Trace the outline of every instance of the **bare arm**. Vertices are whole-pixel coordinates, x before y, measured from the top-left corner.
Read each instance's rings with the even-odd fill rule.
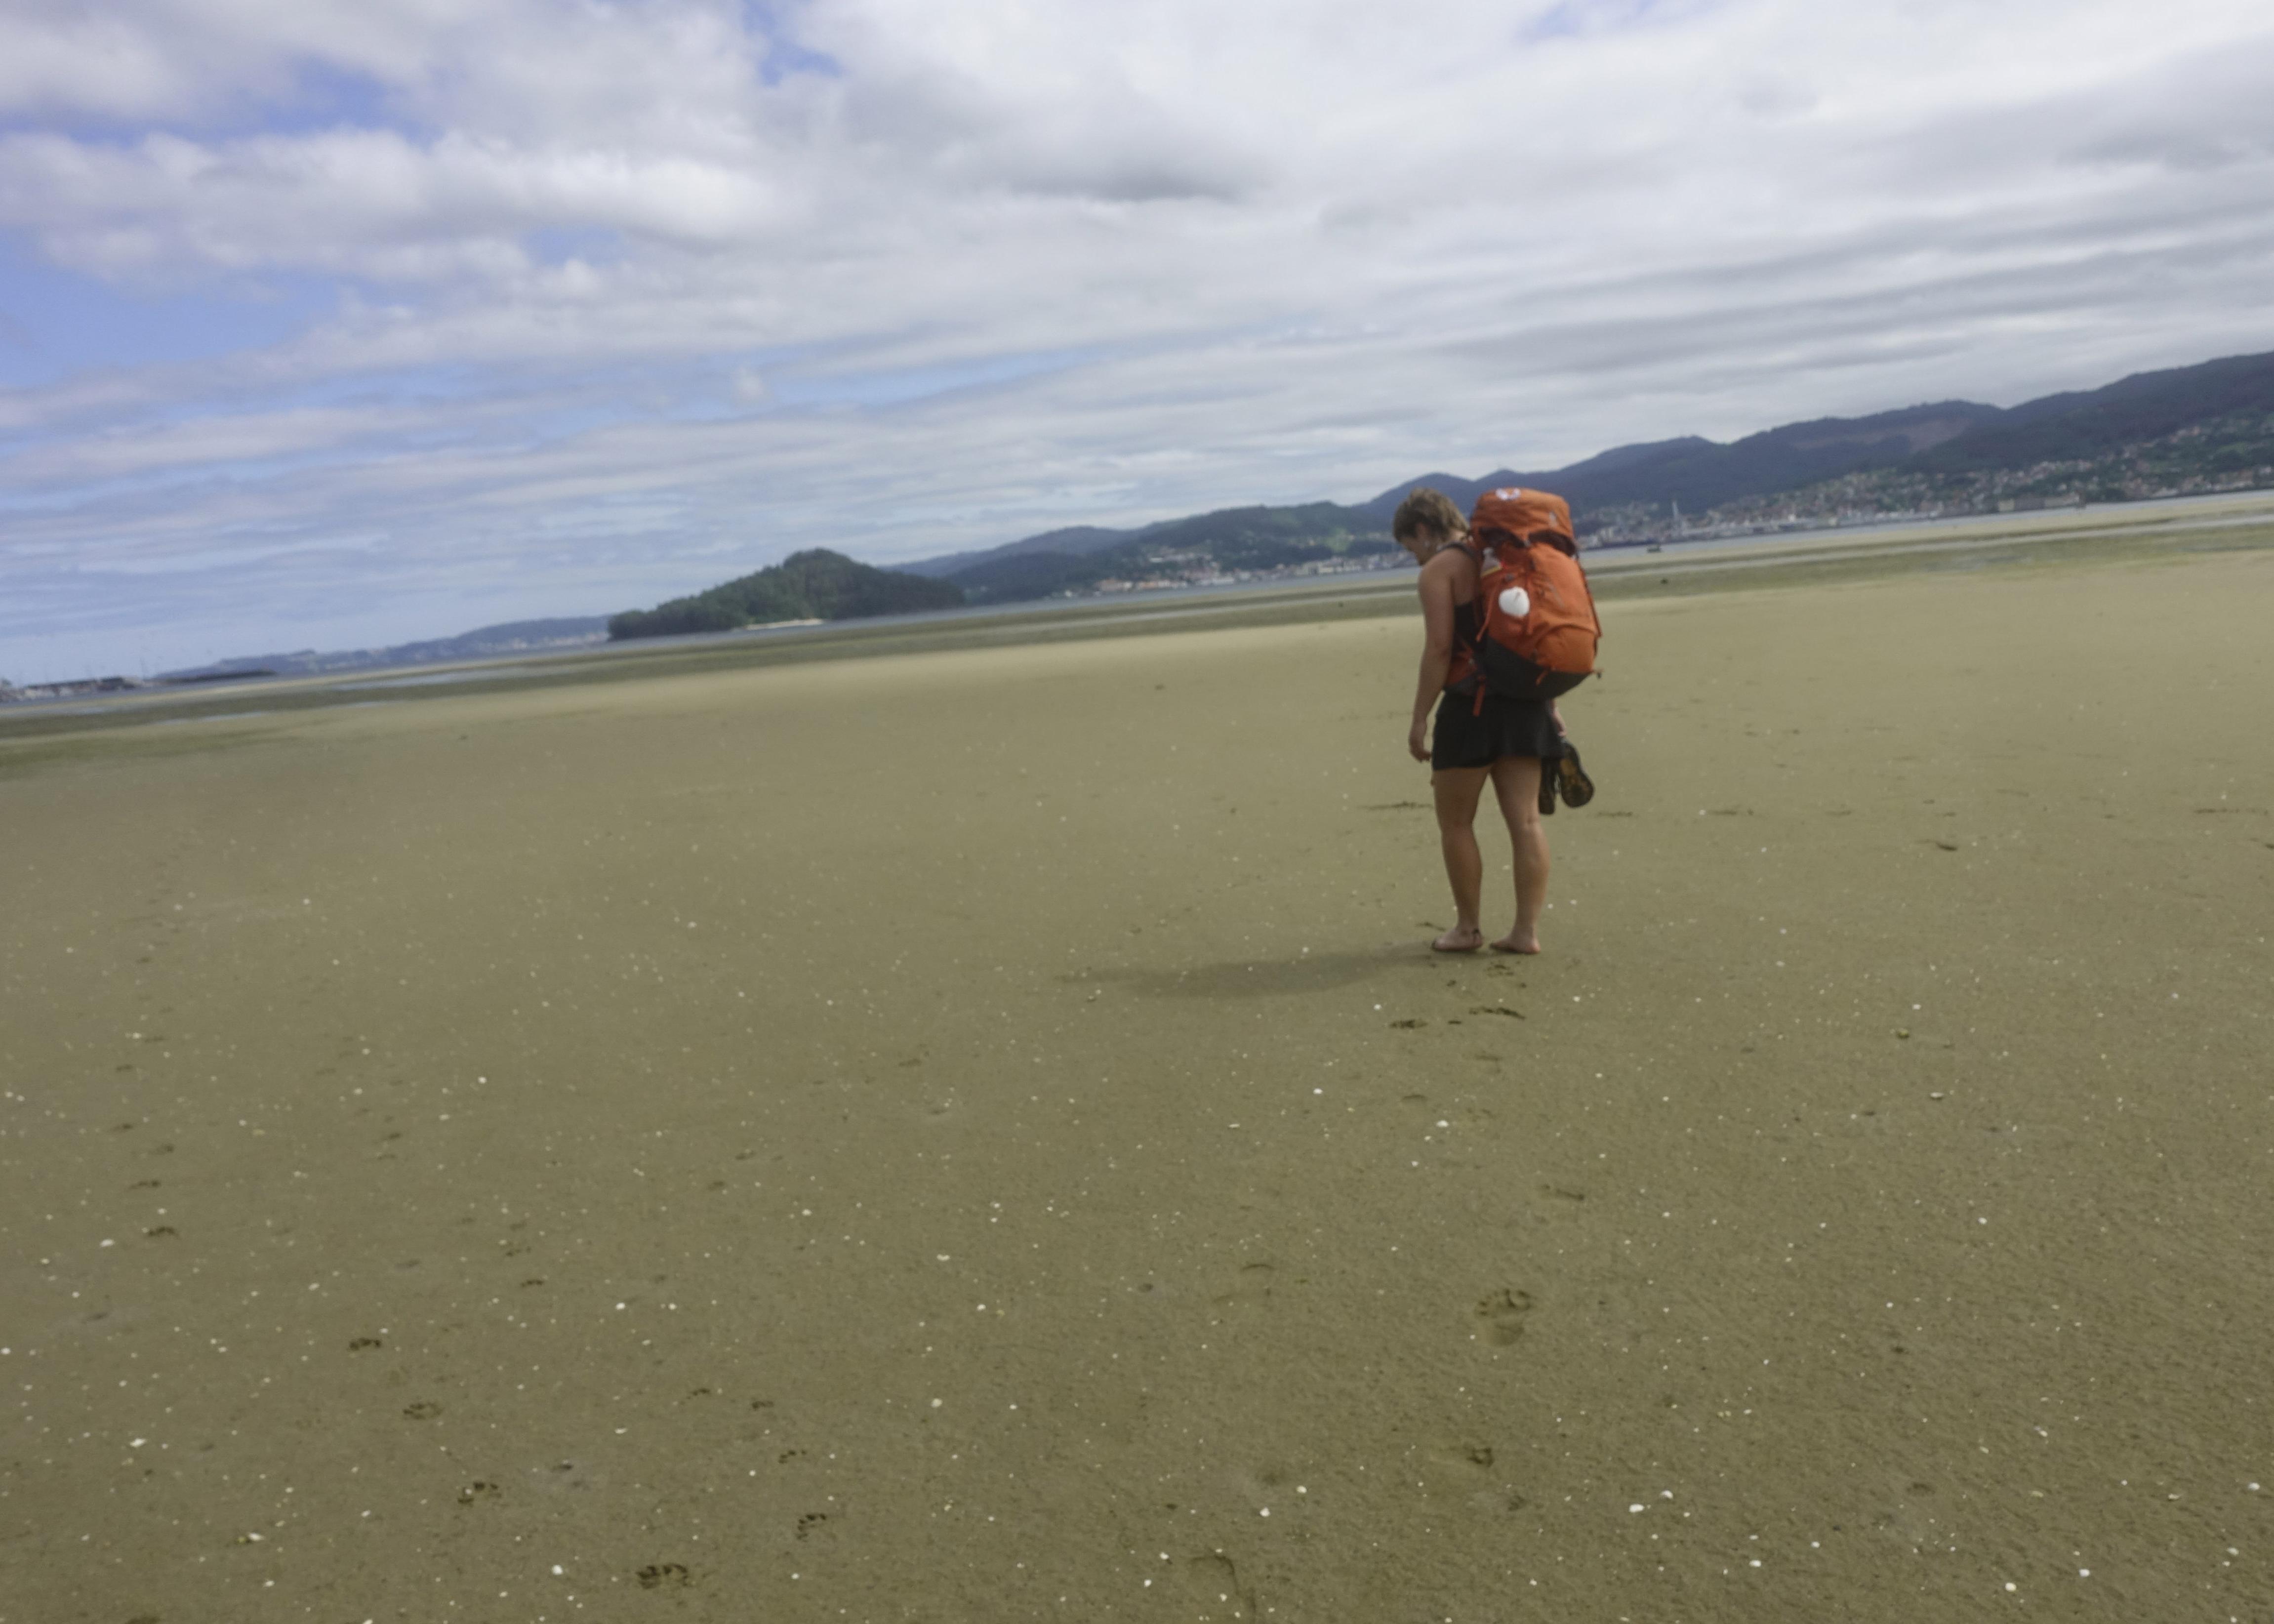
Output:
[[[1442,553],[1421,569],[1419,585],[1425,634],[1407,744],[1410,754],[1418,761],[1428,760],[1427,731],[1430,712],[1445,686],[1454,654],[1455,608],[1453,588],[1455,572],[1465,562],[1465,555]]]

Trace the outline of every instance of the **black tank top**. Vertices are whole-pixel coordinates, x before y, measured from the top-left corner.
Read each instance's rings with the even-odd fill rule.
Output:
[[[1454,629],[1457,650],[1469,656],[1469,673],[1457,681],[1448,683],[1448,689],[1467,693],[1473,692],[1476,683],[1475,652],[1483,635],[1484,614],[1481,592],[1465,603],[1456,603]],[[1480,564],[1481,560],[1472,547],[1458,543],[1453,545]]]

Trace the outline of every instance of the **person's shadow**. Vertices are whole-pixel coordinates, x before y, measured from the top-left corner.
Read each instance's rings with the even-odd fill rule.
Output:
[[[1417,943],[1402,943],[1374,948],[1299,955],[1291,959],[1232,961],[1193,966],[1178,971],[1127,969],[1098,971],[1081,977],[1085,981],[1124,987],[1141,996],[1153,997],[1230,999],[1285,996],[1332,991],[1388,977],[1442,970],[1444,961]]]

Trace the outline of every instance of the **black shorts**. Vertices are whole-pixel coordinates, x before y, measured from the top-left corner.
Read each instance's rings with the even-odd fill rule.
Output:
[[[1444,693],[1435,714],[1431,756],[1432,770],[1487,768],[1501,758],[1524,756],[1554,759],[1563,754],[1562,739],[1546,701],[1513,699],[1487,695],[1480,711],[1474,694]]]

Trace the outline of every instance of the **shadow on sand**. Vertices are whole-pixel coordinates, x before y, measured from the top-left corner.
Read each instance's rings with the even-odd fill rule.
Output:
[[[1129,989],[1141,996],[1165,998],[1234,998],[1292,996],[1332,991],[1385,977],[1442,969],[1443,960],[1418,941],[1337,952],[1304,954],[1291,959],[1235,961],[1195,966],[1175,972],[1150,970],[1100,971],[1078,979]]]

